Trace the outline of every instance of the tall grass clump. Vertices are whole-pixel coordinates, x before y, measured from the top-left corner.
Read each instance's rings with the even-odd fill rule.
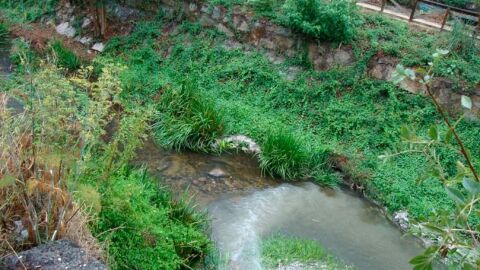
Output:
[[[287,0],[283,7],[283,23],[292,28],[306,35],[321,41],[342,42],[347,42],[352,40],[356,33],[356,28],[360,19],[354,2],[349,0],[337,0],[333,1],[325,0]]]
[[[5,45],[7,43],[8,33],[8,29],[6,25],[1,23],[0,24],[0,46]]]
[[[214,140],[223,134],[224,130],[223,116],[215,107],[214,103],[201,93],[192,82],[185,82],[179,87],[168,88],[163,94],[158,106],[159,112],[154,128],[156,137],[158,141],[162,146],[177,150],[187,149],[199,151],[208,151]]]
[[[53,13],[59,1],[57,0],[0,0],[0,7],[4,16],[8,18],[8,19],[17,23],[27,23],[35,21],[45,15]]]
[[[58,65],[70,71],[74,71],[80,68],[81,66],[81,62],[79,58],[73,52],[66,48],[64,46],[61,41],[55,41],[50,44],[50,52],[53,56],[57,64]]]
[[[279,267],[284,267],[292,263],[311,264],[315,264],[320,269],[354,269],[351,267],[343,264],[330,254],[320,245],[315,241],[279,235],[273,235],[266,239],[262,244],[262,264],[268,269],[275,269]]]
[[[282,178],[291,180],[300,176],[308,161],[308,155],[302,143],[290,133],[282,132],[270,132],[262,146],[262,152],[260,156],[260,165],[263,172],[272,176],[277,176]]]

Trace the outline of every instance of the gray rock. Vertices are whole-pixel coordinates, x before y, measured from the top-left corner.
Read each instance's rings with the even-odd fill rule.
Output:
[[[217,24],[217,30],[222,33],[223,33],[227,36],[230,37],[234,37],[234,33],[228,28],[224,25],[220,23],[221,24]]]
[[[189,11],[192,12],[196,11],[197,9],[197,5],[194,3],[190,3],[189,7]]]
[[[398,211],[393,214],[393,222],[399,226],[401,230],[405,231],[409,229],[410,228],[410,224],[408,216],[408,212],[404,211]]]
[[[56,26],[56,32],[62,35],[66,36],[70,38],[74,37],[76,33],[76,31],[72,26],[71,27],[69,22],[64,22]]]
[[[85,251],[80,248],[69,241],[65,240],[60,240],[38,246],[29,250],[21,252],[16,256],[12,255],[4,258],[0,265],[0,269],[10,270],[23,269],[22,263],[27,269],[58,270],[74,269],[91,270],[106,270],[107,268],[104,263],[101,262],[96,259],[88,257]]]
[[[90,45],[92,43],[93,39],[90,37],[82,37],[78,36],[80,37],[75,38],[76,41],[84,45]]]
[[[92,20],[90,18],[86,17],[85,17],[82,23],[82,26],[80,27],[84,28],[88,27],[92,22]]]
[[[105,45],[103,43],[99,42],[100,43],[95,43],[92,47],[91,49],[95,51],[102,52],[103,52],[103,51],[105,47]]]
[[[237,29],[242,32],[247,32],[249,31],[249,27],[247,22],[243,21],[242,22],[240,25]]]
[[[219,7],[214,7],[211,17],[213,18],[211,19],[217,20],[221,18],[221,11]]]

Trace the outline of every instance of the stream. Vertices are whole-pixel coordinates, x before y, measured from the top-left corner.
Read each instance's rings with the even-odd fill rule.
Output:
[[[374,270],[395,270],[412,269],[408,262],[413,257],[419,254],[422,250],[417,241],[410,237],[403,237],[399,229],[390,223],[376,206],[346,189],[327,189],[308,182],[295,184],[283,183],[275,179],[263,176],[255,159],[244,154],[213,156],[195,153],[180,153],[164,151],[156,147],[152,142],[148,142],[139,154],[136,165],[144,164],[153,175],[163,178],[164,182],[179,195],[186,190],[194,197],[199,208],[207,211],[211,221],[211,237],[222,254],[229,259],[227,269],[253,270],[261,268],[261,241],[266,237],[278,233],[317,241],[334,255],[347,264],[354,265],[357,269]]]

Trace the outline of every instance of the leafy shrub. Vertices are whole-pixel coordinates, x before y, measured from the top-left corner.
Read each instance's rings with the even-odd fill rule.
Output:
[[[162,146],[172,148],[177,150],[186,149],[204,151],[208,151],[211,145],[216,138],[222,135],[224,130],[223,115],[216,109],[214,104],[198,91],[192,82],[186,82],[180,87],[167,89],[163,94],[159,106],[159,114],[156,122],[154,126],[156,137]]]
[[[53,56],[57,64],[58,65],[70,71],[74,71],[80,68],[81,64],[81,62],[79,58],[71,51],[63,46],[62,42],[58,41],[55,41],[50,44],[50,52]]]
[[[286,25],[308,36],[322,41],[345,42],[351,41],[355,35],[359,17],[357,13],[355,4],[349,0],[337,0],[333,1],[323,0],[287,0],[283,7],[284,16],[283,21]]]
[[[123,168],[115,173],[101,186],[102,210],[99,216],[99,220],[95,230],[101,241],[107,241],[111,269],[179,269],[201,259],[207,251],[210,245],[208,238],[203,232],[203,217],[190,210],[188,205],[181,201],[174,201],[169,192],[159,187],[148,177],[143,170],[130,170]]]

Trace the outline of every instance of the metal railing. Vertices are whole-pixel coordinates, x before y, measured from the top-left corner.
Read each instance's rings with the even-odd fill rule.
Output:
[[[415,0],[414,4],[409,17],[409,21],[411,22],[414,20],[414,16],[418,6],[418,4],[422,2],[432,6],[443,8],[446,10],[442,21],[441,28],[439,29],[443,30],[448,20],[451,15],[452,11],[455,12],[462,14],[471,16],[477,18],[477,31],[480,30],[480,12],[477,12],[470,10],[460,8],[451,6],[441,3],[433,1],[427,0]],[[380,12],[383,12],[388,1],[389,0],[382,0],[382,2]]]

